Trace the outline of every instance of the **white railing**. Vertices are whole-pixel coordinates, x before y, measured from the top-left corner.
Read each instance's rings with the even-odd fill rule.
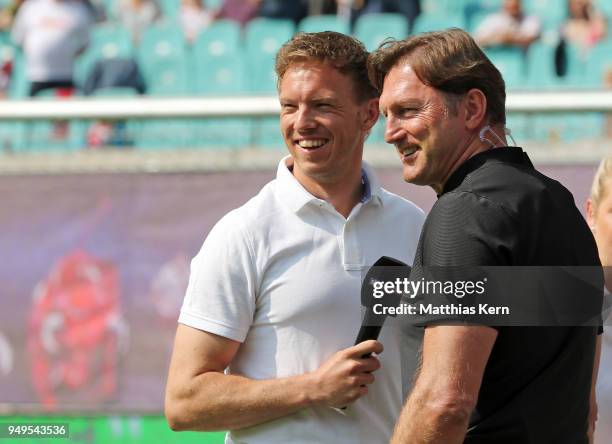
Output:
[[[49,100],[17,100],[0,102],[0,120],[65,119],[96,119],[100,118],[113,119],[143,118],[204,117],[271,116],[279,113],[279,103],[275,96],[260,96],[258,97],[189,97],[157,98],[150,97],[134,98],[80,98]],[[591,111],[612,112],[612,90],[610,91],[528,92],[512,92],[507,95],[507,112],[574,112]]]

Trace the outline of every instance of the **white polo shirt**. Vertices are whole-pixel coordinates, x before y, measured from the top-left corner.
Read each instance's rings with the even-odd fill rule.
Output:
[[[201,250],[192,262],[190,281],[179,319],[180,323],[238,341],[242,343],[227,372],[255,379],[268,379],[292,376],[314,371],[336,351],[353,345],[361,320],[360,290],[362,275],[380,256],[387,255],[412,264],[424,217],[422,211],[410,202],[381,188],[371,169],[364,165],[369,191],[362,202],[358,203],[346,219],[327,202],[313,196],[302,187],[287,167],[290,156],[279,163],[277,176],[246,204],[223,217],[210,232]],[[403,403],[399,346],[399,328],[394,318],[388,318],[380,338],[386,350],[381,355],[382,368],[376,372],[376,380],[367,394],[343,412],[322,406],[304,409],[284,418],[229,433],[225,442],[237,444],[387,443]]]

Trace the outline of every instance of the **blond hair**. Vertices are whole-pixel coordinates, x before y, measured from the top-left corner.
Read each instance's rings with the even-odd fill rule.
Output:
[[[351,36],[331,31],[313,33],[306,33],[300,32],[282,46],[277,54],[275,64],[275,70],[278,77],[278,87],[287,70],[294,64],[313,62],[327,63],[343,74],[348,75],[353,81],[353,88],[356,97],[360,103],[378,96],[377,90],[368,82],[367,65],[368,52],[362,43]]]
[[[598,205],[603,199],[607,192],[609,192],[608,187],[605,186],[608,181],[612,180],[612,156],[608,156],[602,160],[595,175],[591,189],[590,198],[595,209],[597,209]]]

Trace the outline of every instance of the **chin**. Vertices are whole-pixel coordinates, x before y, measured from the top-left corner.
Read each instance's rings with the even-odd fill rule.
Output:
[[[405,182],[417,185],[423,185],[425,184],[422,178],[412,168],[406,168],[408,169],[404,169],[403,176],[403,178]]]

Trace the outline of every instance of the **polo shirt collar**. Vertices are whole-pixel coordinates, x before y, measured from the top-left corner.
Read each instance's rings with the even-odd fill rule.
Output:
[[[470,173],[476,170],[488,162],[500,161],[508,163],[512,163],[522,165],[533,168],[533,165],[527,154],[523,151],[521,147],[500,147],[491,149],[478,153],[467,160],[453,172],[445,184],[442,191],[438,196],[439,197],[446,193],[451,191],[458,187]]]
[[[293,175],[289,168],[293,162],[291,156],[285,156],[279,163],[276,177],[278,185],[277,190],[278,194],[285,204],[289,206],[293,212],[297,212],[309,203],[321,201],[306,190]],[[370,201],[378,205],[382,205],[383,201],[382,196],[382,189],[378,180],[371,166],[365,162],[362,162],[362,182],[365,186],[361,202],[366,203]]]

